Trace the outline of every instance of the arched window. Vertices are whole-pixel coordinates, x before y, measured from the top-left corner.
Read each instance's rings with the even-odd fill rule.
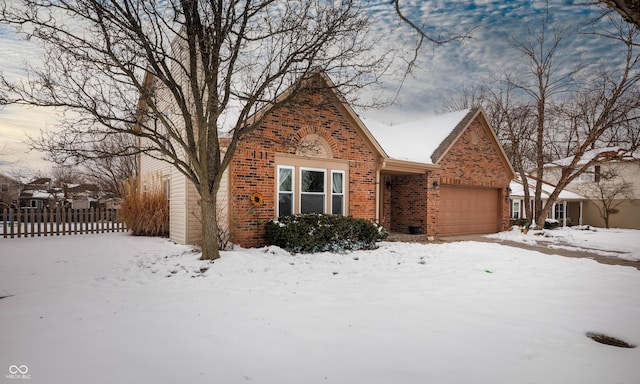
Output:
[[[297,149],[296,154],[300,156],[312,157],[321,158],[332,158],[333,156],[331,148],[327,140],[317,134],[308,134],[302,139],[298,145]]]

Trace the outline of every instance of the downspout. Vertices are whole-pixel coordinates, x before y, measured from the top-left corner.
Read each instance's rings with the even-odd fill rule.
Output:
[[[378,162],[376,171],[375,192],[375,220],[379,225],[383,225],[380,219],[380,207],[381,201],[380,194],[381,196],[380,183],[381,178],[382,158]]]

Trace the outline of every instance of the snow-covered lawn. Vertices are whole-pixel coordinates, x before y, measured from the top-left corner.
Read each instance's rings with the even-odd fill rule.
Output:
[[[590,252],[603,256],[640,261],[640,230],[610,228],[608,229],[585,226],[579,227],[572,227],[558,228],[551,230],[529,231],[525,234],[516,227],[510,231],[485,236],[494,239],[515,241],[529,244],[542,245],[554,249],[564,249]]]
[[[214,264],[200,261],[191,248],[156,238],[136,238],[117,233],[66,237],[0,240],[0,297],[0,331],[0,366],[5,382],[23,382],[21,370],[32,383],[522,383],[640,383],[640,348],[628,349],[599,344],[584,335],[588,332],[601,332],[636,345],[640,344],[640,270],[628,267],[604,265],[591,260],[551,256],[498,244],[471,242],[432,244],[382,243],[380,249],[346,254],[320,254],[292,256],[277,248],[228,251]]]

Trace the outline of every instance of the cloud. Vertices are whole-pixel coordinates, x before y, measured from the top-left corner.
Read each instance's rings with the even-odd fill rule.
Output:
[[[471,33],[472,38],[439,46],[425,45],[420,52],[417,67],[403,85],[395,105],[388,114],[406,115],[412,113],[434,112],[440,109],[443,98],[460,94],[464,88],[470,88],[497,72],[517,69],[521,55],[510,46],[510,39],[526,39],[529,28],[535,31],[545,13],[546,2],[526,0],[509,1],[487,0],[468,0],[464,1],[444,0],[408,0],[401,2],[403,11],[413,21],[435,36]],[[4,143],[16,147],[29,162],[42,163],[39,154],[24,154],[24,144],[20,147],[26,133],[38,136],[40,129],[53,127],[57,118],[49,111],[6,106],[0,113],[0,146]],[[408,57],[412,54],[416,43],[416,35],[398,19],[390,0],[379,0],[373,4],[371,11],[374,33],[383,48],[396,48],[398,53]],[[25,61],[39,64],[41,49],[35,42],[20,40],[8,27],[0,26],[0,69],[14,79],[24,75],[22,68]],[[604,62],[615,63],[619,55],[610,43],[591,35],[583,34],[567,40],[565,50],[559,59],[570,65],[580,60],[598,60]],[[586,5],[573,5],[564,0],[549,0],[550,21],[564,27],[584,27],[598,12]],[[387,77],[383,86],[393,96],[402,77],[403,63],[399,60],[396,73]]]
[[[445,36],[472,31],[470,39],[437,47],[427,47],[421,54],[417,69],[413,72],[411,80],[405,83],[395,108],[410,111],[435,111],[439,109],[443,98],[460,94],[464,88],[470,88],[496,73],[522,70],[522,57],[510,43],[514,40],[526,41],[529,31],[535,32],[539,29],[546,10],[546,2],[521,0],[508,2],[492,0],[458,1],[424,1],[414,0],[401,3],[406,14],[410,14],[413,22],[424,24],[424,30],[432,34]],[[610,42],[586,33],[566,35],[562,49],[557,58],[563,67],[569,68],[579,61],[604,61],[612,63],[620,60]],[[600,12],[596,9],[583,4],[575,5],[563,0],[549,0],[549,24],[570,30],[580,30],[587,33],[589,24]],[[397,40],[399,44],[407,38]]]

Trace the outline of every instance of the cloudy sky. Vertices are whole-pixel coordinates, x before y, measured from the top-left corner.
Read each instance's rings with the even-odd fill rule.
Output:
[[[404,83],[395,105],[378,115],[393,119],[397,116],[409,116],[413,113],[433,113],[440,109],[442,99],[460,94],[464,88],[469,88],[495,73],[514,67],[520,58],[509,45],[509,38],[525,39],[529,30],[536,30],[544,13],[547,1],[512,0],[508,1],[484,0],[433,0],[401,0],[405,12],[417,24],[424,25],[426,30],[435,35],[463,34],[470,31],[472,38],[435,47],[426,45],[421,51],[417,67]],[[51,166],[41,160],[42,154],[26,151],[25,142],[27,135],[38,136],[42,129],[55,129],[56,115],[49,110],[14,106],[7,106],[0,110],[0,172],[6,172],[9,168],[24,167],[34,170],[45,170]],[[22,68],[25,62],[38,63],[40,48],[34,43],[21,40],[8,28],[0,25],[0,71],[16,78],[23,75]],[[371,15],[378,33],[388,35],[397,45],[406,44],[407,50],[413,49],[414,40],[408,28],[397,27],[399,22],[388,0],[381,0]],[[574,5],[582,1],[566,0],[548,0],[551,22],[567,27],[584,25],[597,14],[596,10],[585,5]],[[568,63],[579,57],[615,60],[615,54],[605,43],[596,40],[591,36],[583,35],[575,39],[569,40],[563,54]],[[388,88],[395,88],[392,81]]]

